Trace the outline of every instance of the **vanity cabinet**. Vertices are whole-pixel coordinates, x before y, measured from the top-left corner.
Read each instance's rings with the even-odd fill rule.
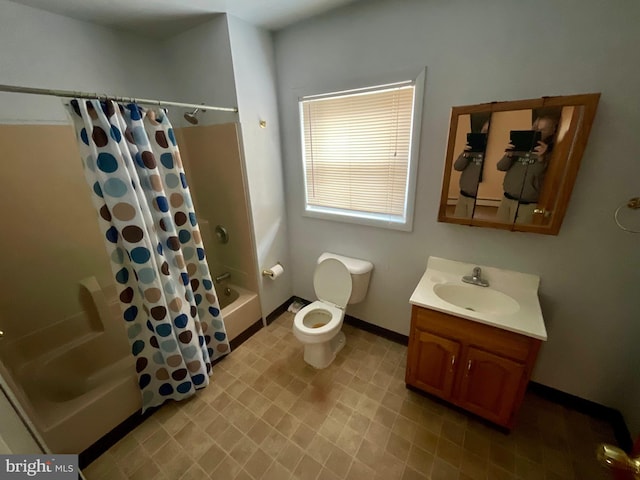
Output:
[[[513,426],[515,415],[524,395],[541,342],[537,339],[414,305],[412,309],[412,314],[406,375],[407,384],[443,399],[499,425],[509,428]]]

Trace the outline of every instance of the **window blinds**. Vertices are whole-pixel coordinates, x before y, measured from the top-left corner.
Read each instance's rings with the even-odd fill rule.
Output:
[[[414,89],[413,84],[399,87],[381,87],[373,91],[316,98],[303,98],[300,103],[302,122],[303,152],[306,183],[307,206],[336,209],[404,217],[405,211],[409,165]]]

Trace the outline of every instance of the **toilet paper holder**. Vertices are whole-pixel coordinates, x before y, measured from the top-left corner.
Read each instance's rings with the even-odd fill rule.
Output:
[[[272,271],[273,266],[271,269],[265,269],[261,272],[263,276],[273,278],[275,274],[273,270]],[[279,266],[283,268],[284,268],[280,262],[277,262],[274,266]]]

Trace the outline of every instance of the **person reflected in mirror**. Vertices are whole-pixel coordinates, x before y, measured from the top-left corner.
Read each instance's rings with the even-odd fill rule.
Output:
[[[482,177],[482,171],[486,147],[487,135],[489,127],[489,120],[486,120],[482,126],[478,136],[473,133],[468,136],[468,142],[464,150],[455,161],[453,166],[456,171],[462,172],[459,181],[459,186],[460,194],[454,212],[454,217],[463,218],[472,218],[475,206],[478,187]]]
[[[497,164],[497,170],[506,172],[503,181],[503,187],[504,193],[496,214],[498,222],[523,224],[532,223],[534,210],[537,208],[537,204],[543,183],[559,122],[559,116],[545,114],[537,117],[533,123],[532,130],[540,133],[540,139],[533,148],[526,151],[511,144],[507,148],[503,157]]]

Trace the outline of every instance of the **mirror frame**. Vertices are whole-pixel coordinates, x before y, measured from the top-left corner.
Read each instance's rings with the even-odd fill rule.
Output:
[[[601,93],[590,93],[577,95],[546,97],[524,100],[485,103],[483,104],[452,107],[442,186],[442,190],[438,216],[438,222],[502,229],[504,230],[530,232],[552,235],[557,235],[561,227],[580,164],[589,136]],[[550,221],[544,224],[527,224],[505,223],[469,218],[459,218],[447,215],[446,210],[448,197],[459,116],[476,113],[488,113],[518,110],[538,109],[545,107],[571,107],[584,107],[582,122],[576,133],[563,170],[560,179],[552,179],[557,185],[557,197],[554,211],[550,213]]]

